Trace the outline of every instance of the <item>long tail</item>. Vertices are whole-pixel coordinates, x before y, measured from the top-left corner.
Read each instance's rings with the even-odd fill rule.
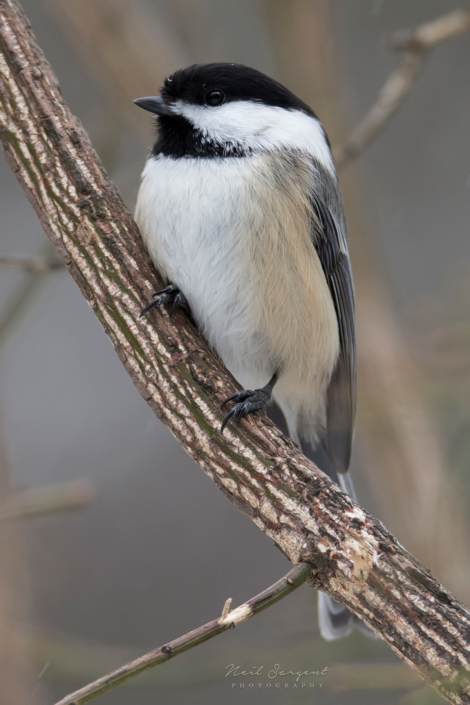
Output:
[[[320,632],[323,638],[329,641],[348,636],[355,630],[359,630],[369,637],[376,638],[375,633],[371,630],[355,615],[342,605],[324,593],[318,591],[318,617]],[[330,459],[325,445],[321,444],[314,450],[309,443],[301,443],[302,451],[335,481],[340,485],[343,490],[355,501],[357,501],[355,489],[349,472],[342,474],[336,473]]]
[[[374,632],[367,627],[359,618],[342,605],[329,596],[319,591],[318,596],[318,617],[320,632],[323,638],[329,641],[348,636],[353,631],[357,629],[372,638],[377,638]],[[353,500],[357,501],[356,494],[349,471],[343,474],[336,473],[324,443],[320,443],[317,448],[313,448],[309,442],[301,442],[294,424],[286,424],[285,418],[280,409],[275,405],[269,409],[269,416],[284,432],[288,432],[293,441],[301,447],[303,453],[340,485],[344,492],[350,495]]]

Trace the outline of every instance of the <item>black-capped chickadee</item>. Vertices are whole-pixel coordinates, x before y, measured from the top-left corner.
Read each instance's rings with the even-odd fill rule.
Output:
[[[160,96],[136,99],[135,104],[157,115],[158,137],[144,168],[135,216],[148,251],[168,286],[143,310],[166,303],[190,310],[203,335],[244,388],[226,401],[235,403],[221,426],[264,407],[272,397],[282,409],[293,441],[317,444],[322,438],[338,480],[346,492],[354,493],[348,476],[356,405],[356,366],[354,296],[343,209],[343,203],[326,134],[313,111],[282,85],[254,69],[234,64],[193,65],[166,78]],[[321,632],[328,640],[349,634],[355,625],[363,625],[352,613],[320,592],[319,619]]]

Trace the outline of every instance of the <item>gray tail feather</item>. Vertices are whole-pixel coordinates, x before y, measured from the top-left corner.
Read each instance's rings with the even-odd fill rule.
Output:
[[[338,474],[337,479],[338,477],[338,483],[345,493],[347,493],[357,504],[357,497],[355,489],[351,479],[350,472],[343,474]]]
[[[321,636],[326,640],[330,641],[348,636],[356,629],[360,631],[367,636],[373,638],[377,638],[377,636],[362,620],[328,595],[319,591],[318,594],[318,619]]]
[[[370,637],[377,638],[374,632],[370,629],[355,615],[342,605],[324,593],[318,591],[318,617],[320,632],[323,638],[328,641],[348,636],[353,631],[358,630]],[[337,473],[329,456],[325,441],[315,448],[308,442],[300,442],[295,428],[290,424],[288,430],[281,410],[275,405],[269,409],[269,415],[272,419],[284,432],[288,431],[292,439],[301,447],[304,454],[312,460],[335,481],[340,485],[343,490],[355,501],[357,501],[356,494],[349,472],[343,474]]]

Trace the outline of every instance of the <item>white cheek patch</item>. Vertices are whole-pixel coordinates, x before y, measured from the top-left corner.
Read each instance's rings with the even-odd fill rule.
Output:
[[[239,144],[246,149],[258,151],[286,148],[296,149],[312,156],[331,172],[334,173],[332,157],[321,126],[318,120],[299,110],[291,110],[249,101],[237,101],[214,107],[196,105],[177,100],[173,105],[174,111],[188,120],[209,140],[220,144],[229,143]]]

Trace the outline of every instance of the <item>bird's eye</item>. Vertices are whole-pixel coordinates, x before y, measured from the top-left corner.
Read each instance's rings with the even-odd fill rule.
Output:
[[[217,106],[222,104],[225,100],[225,96],[223,92],[219,90],[214,90],[207,93],[205,97],[206,103],[211,106]]]

